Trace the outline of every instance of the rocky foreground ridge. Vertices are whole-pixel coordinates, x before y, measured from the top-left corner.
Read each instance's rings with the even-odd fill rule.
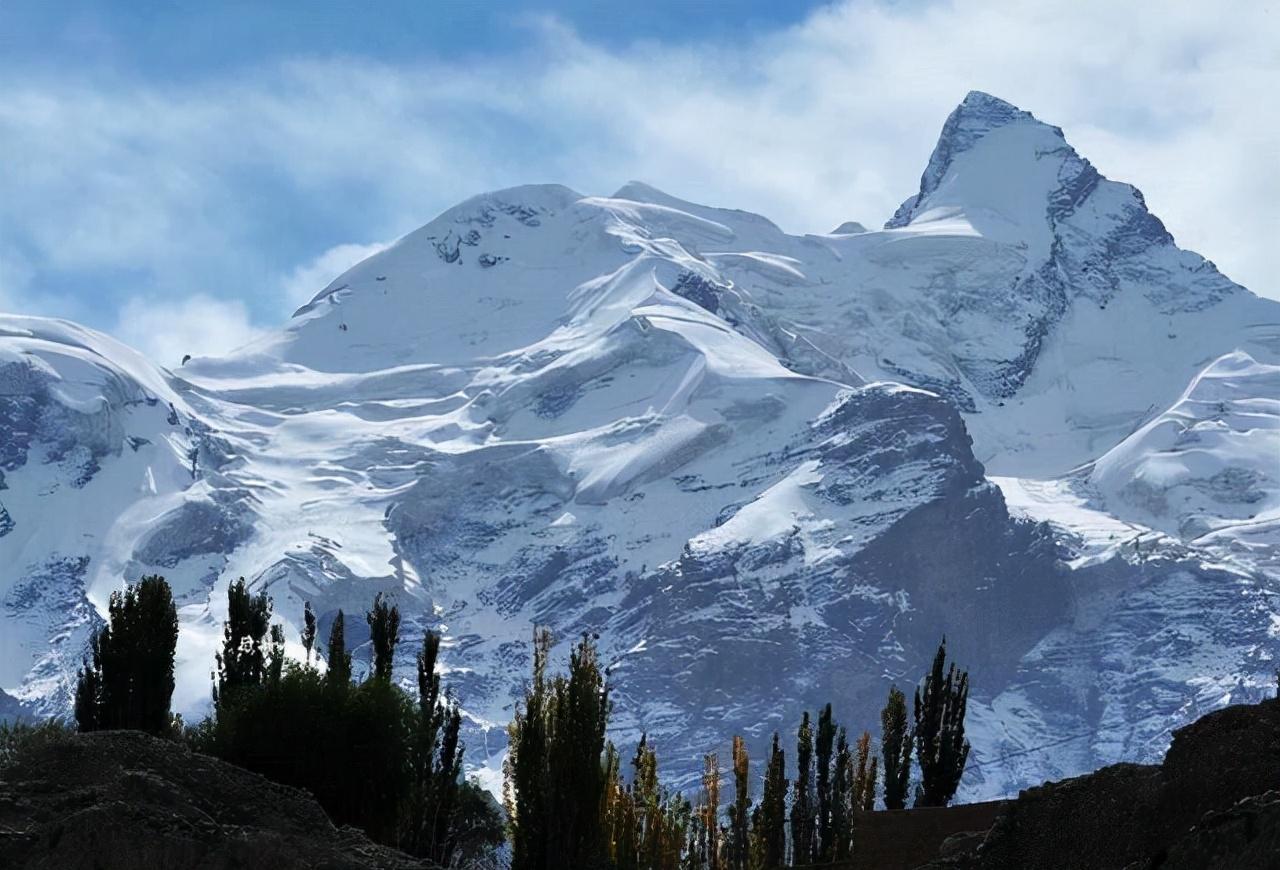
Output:
[[[1237,705],[1214,712],[1175,732],[1170,749],[1161,765],[1116,764],[1080,777],[1028,789],[1006,805],[985,837],[966,837],[965,847],[925,866],[930,870],[1094,869],[1099,870],[1241,870],[1280,867],[1280,699],[1253,705]]]
[[[103,732],[89,735],[61,735],[31,742],[14,762],[0,771],[0,867],[86,870],[265,867],[292,868],[424,868],[430,865],[373,843],[353,828],[335,829],[311,796],[172,743],[133,732]],[[989,831],[955,833],[941,843],[940,856],[920,870],[1081,870],[1243,870],[1280,867],[1280,700],[1224,708],[1178,731],[1161,765],[1116,764],[1080,777],[1030,788],[1002,807]],[[972,806],[876,813],[866,819],[860,859],[838,870],[873,867],[882,870],[917,867],[923,839],[938,840],[983,814]]]
[[[33,741],[8,768],[0,768],[0,867],[58,870],[227,870],[250,867],[269,867],[284,870],[418,870],[435,866],[374,843],[355,828],[335,828],[317,802],[306,792],[273,782],[235,766],[137,731],[58,735]]]

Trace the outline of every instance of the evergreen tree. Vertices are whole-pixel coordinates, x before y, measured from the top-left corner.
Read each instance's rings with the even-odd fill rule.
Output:
[[[732,747],[732,760],[734,779],[734,802],[729,806],[728,870],[748,870],[750,851],[749,843],[750,793],[749,770],[749,758],[745,742],[741,736],[734,735]]]
[[[944,638],[935,656],[932,667],[924,682],[923,690],[916,688],[914,708],[916,753],[921,772],[921,784],[917,790],[915,806],[947,806],[957,790],[971,747],[963,734],[968,692],[968,673],[958,670],[954,662],[944,671],[946,663],[946,643]]]
[[[346,650],[345,637],[345,620],[343,611],[339,610],[331,627],[327,649],[328,661],[327,681],[330,686],[337,687],[345,687],[351,682],[351,654]]]
[[[836,727],[833,721],[832,707],[829,702],[819,713],[816,737],[816,841],[815,858],[821,861],[829,861],[834,853],[833,820],[832,766]]]
[[[315,645],[317,631],[316,618],[310,602],[306,601],[304,605],[304,626],[301,635],[301,641],[305,651],[305,662],[310,662],[313,649]]]
[[[372,609],[367,613],[366,617],[370,630],[371,645],[373,653],[373,678],[387,681],[391,680],[394,662],[394,651],[399,638],[400,614],[396,606],[388,604],[380,591],[375,597]]]
[[[905,695],[895,686],[890,686],[886,705],[881,712],[882,735],[881,746],[884,774],[884,801],[886,809],[895,810],[904,808],[909,790],[914,735],[909,731]]]
[[[814,859],[815,797],[813,779],[813,732],[808,711],[803,714],[797,737],[797,774],[795,782],[791,810],[792,858],[794,864],[808,864]]]

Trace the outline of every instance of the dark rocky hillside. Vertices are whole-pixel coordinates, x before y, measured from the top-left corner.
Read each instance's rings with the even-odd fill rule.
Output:
[[[970,839],[971,847],[927,865],[930,870],[1019,870],[1026,868],[1074,870],[1168,870],[1188,868],[1218,868],[1224,870],[1280,867],[1280,699],[1253,705],[1232,706],[1210,714],[1177,732],[1162,765],[1117,764],[1080,777],[1025,790],[1004,808],[985,837]]]
[[[51,735],[28,743],[11,763],[0,770],[0,868],[48,868],[52,870],[228,870],[247,867],[405,870],[432,866],[371,842],[358,830],[334,827],[316,802],[304,792],[275,783],[231,765],[138,732]]]

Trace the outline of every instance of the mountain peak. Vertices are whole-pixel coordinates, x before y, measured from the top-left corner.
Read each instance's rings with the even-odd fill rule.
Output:
[[[1010,117],[1022,116],[1031,117],[1029,113],[1000,98],[986,92],[978,90],[971,90],[953,112],[965,111],[998,114]]]
[[[956,159],[970,151],[993,133],[1015,126],[1023,126],[1062,147],[1068,147],[1060,128],[1041,122],[1030,113],[1004,100],[982,91],[971,90],[948,116],[921,179],[919,192],[902,204],[885,226],[888,230],[905,226],[923,210],[922,206],[941,185]]]

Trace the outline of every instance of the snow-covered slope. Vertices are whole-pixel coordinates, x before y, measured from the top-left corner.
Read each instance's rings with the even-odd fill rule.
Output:
[[[634,182],[609,197],[586,197],[559,186],[521,187],[472,198],[337,278],[277,332],[229,357],[198,359],[168,373],[106,338],[57,321],[0,317],[0,565],[0,690],[48,711],[61,710],[87,632],[120,579],[162,572],[182,602],[178,707],[202,709],[228,581],[242,575],[271,590],[279,616],[295,623],[309,599],[326,627],[339,608],[359,613],[378,590],[392,591],[406,617],[405,665],[422,629],[443,628],[449,677],[470,714],[470,761],[496,770],[511,704],[526,675],[532,625],[599,633],[617,685],[619,740],[654,734],[672,771],[695,774],[708,747],[738,729],[760,743],[802,708],[831,700],[855,726],[872,727],[888,683],[914,680],[942,634],[973,674],[975,763],[965,790],[987,796],[1110,760],[1159,756],[1169,730],[1198,708],[1259,691],[1272,680],[1265,650],[1275,621],[1275,561],[1273,465],[1280,312],[1175,245],[1133,188],[1102,179],[1052,128],[989,96],[971,93],[949,119],[917,193],[881,232],[850,223],[825,236],[789,236],[760,215],[690,204]]]

